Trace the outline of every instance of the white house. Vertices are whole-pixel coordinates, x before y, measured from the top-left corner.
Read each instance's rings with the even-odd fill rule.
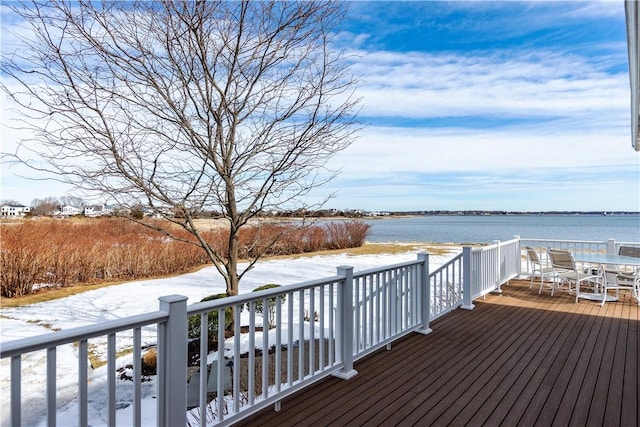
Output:
[[[63,209],[55,214],[53,215],[57,216],[73,216],[82,214],[82,210],[73,206],[68,205],[61,208]]]
[[[99,204],[101,205],[97,205],[85,206],[83,211],[85,216],[90,217],[95,217],[107,215],[111,214],[112,210],[105,205],[103,204]]]
[[[0,207],[0,217],[23,217],[30,212],[30,207],[19,205],[5,205]]]

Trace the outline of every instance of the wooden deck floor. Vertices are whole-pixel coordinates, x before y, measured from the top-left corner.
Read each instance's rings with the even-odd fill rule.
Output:
[[[637,427],[640,423],[640,372],[639,365],[640,327],[640,310],[628,292],[621,293],[621,301],[600,307],[599,303],[583,300],[576,304],[573,298],[563,291],[550,298],[548,290],[540,296],[528,288],[528,282],[515,281],[504,287],[502,295],[488,295],[485,301],[476,301],[474,311],[457,310],[431,323],[433,332],[428,335],[412,334],[394,344],[390,351],[381,350],[355,363],[358,376],[348,381],[330,377],[282,401],[281,411],[265,410],[243,421],[242,425],[288,426],[373,426],[377,425],[422,426],[622,426]]]

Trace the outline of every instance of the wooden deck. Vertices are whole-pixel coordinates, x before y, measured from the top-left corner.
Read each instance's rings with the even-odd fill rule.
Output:
[[[624,426],[637,427],[640,423],[640,327],[640,309],[628,292],[622,292],[620,301],[600,307],[599,303],[583,300],[577,304],[566,292],[558,292],[551,298],[548,289],[540,296],[528,287],[528,282],[513,281],[504,287],[502,295],[488,295],[485,301],[476,301],[474,311],[457,310],[431,323],[433,332],[428,335],[412,334],[394,344],[390,351],[382,350],[356,362],[357,376],[347,381],[330,377],[282,401],[281,411],[265,410],[243,421],[242,425],[288,426],[394,425],[445,426]]]

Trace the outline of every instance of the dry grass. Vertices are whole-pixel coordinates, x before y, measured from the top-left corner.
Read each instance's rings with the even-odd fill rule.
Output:
[[[374,254],[391,253],[391,254],[407,252],[427,252],[433,255],[443,255],[451,252],[458,246],[454,245],[450,245],[442,244],[436,245],[417,243],[403,244],[405,243],[368,243],[360,247],[348,250],[347,253],[355,255],[363,255]]]
[[[148,228],[120,218],[63,221],[57,220],[27,220],[17,224],[1,224],[0,242],[2,249],[0,256],[0,295],[10,298],[32,294],[41,286],[44,291],[64,287],[153,277],[184,272],[209,261],[204,252],[195,245],[168,239],[163,235]]]
[[[44,302],[73,295],[80,293],[120,283],[100,283],[102,284],[81,285],[62,288],[56,288],[46,291],[41,290],[32,294],[10,298],[0,298],[0,308],[7,308],[16,307]]]
[[[184,273],[207,264],[210,260],[195,238],[184,230],[176,229],[174,234],[183,241],[174,240],[148,227],[120,218],[49,220],[25,220],[18,223],[0,223],[0,295],[5,298],[18,298],[33,294],[50,293],[56,289],[95,284],[104,285],[130,280],[161,277]],[[296,224],[257,223],[240,231],[238,238],[240,259],[253,259],[262,256],[288,255],[313,252],[326,249],[342,249],[361,246],[364,242],[370,226],[358,221],[345,221],[321,226],[300,227]],[[227,257],[229,229],[219,226],[219,221],[206,223],[202,235],[211,249],[223,258]],[[148,220],[160,227],[167,224],[155,224],[162,220]],[[65,295],[73,291],[63,291],[60,295]]]
[[[311,253],[307,253],[284,256],[279,256],[269,257],[272,259],[280,259],[293,258],[295,259],[320,255],[328,255],[344,253],[355,256],[363,255],[396,254],[408,252],[427,252],[432,255],[444,255],[455,250],[458,245],[437,244],[437,245],[418,243],[366,243],[359,247],[334,250],[324,250]]]
[[[395,254],[407,252],[427,252],[433,255],[443,255],[452,252],[456,246],[440,244],[440,245],[421,244],[417,243],[413,244],[389,243],[366,243],[360,247],[345,249],[328,250],[291,255],[285,255],[266,257],[263,260],[274,259],[295,259],[307,257],[345,253],[355,256],[364,255],[391,254]],[[122,284],[123,280],[93,284],[79,285],[38,291],[33,294],[10,298],[0,298],[0,308],[16,307],[43,302],[65,297],[100,288]],[[173,277],[184,273],[178,273],[162,276],[163,277]],[[190,270],[195,271],[206,266],[205,264]]]

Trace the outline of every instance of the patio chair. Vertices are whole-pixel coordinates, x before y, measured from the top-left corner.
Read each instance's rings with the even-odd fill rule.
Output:
[[[187,410],[199,406],[200,388],[200,370],[196,369],[189,378],[187,384]],[[215,361],[208,367],[207,392],[207,401],[209,401],[209,395],[217,394],[217,376],[218,370],[217,365],[217,361]],[[224,390],[227,391],[232,390],[231,375],[231,367],[233,363],[231,360],[227,360],[223,368]]]
[[[628,246],[620,246],[619,251],[619,255],[623,256],[627,256],[636,258],[640,258],[640,247]],[[633,280],[634,276],[634,271],[631,267],[630,269],[626,269],[618,270],[619,276],[624,280],[628,281]]]
[[[556,289],[558,289],[561,285],[562,280],[559,278],[559,274],[563,274],[568,272],[572,267],[572,262],[567,262],[558,254],[559,250],[548,248],[547,253],[552,270],[551,276],[553,280],[550,281],[548,286],[551,288],[551,296],[553,296]],[[538,293],[541,294],[543,287],[543,283],[541,282]]]
[[[538,276],[540,277],[540,288],[542,288],[545,278],[553,278],[554,271],[553,267],[549,267],[542,261],[535,248],[527,246],[525,248],[528,261],[531,269],[530,286],[531,290],[533,286],[534,278]]]
[[[223,385],[224,391],[232,390],[231,368],[233,365],[233,360],[225,358],[223,366]],[[208,385],[207,389],[209,394],[213,393],[217,393],[217,374],[218,372],[217,361],[213,361],[213,362],[210,366],[208,381]]]
[[[595,274],[593,269],[589,269],[585,272],[578,270],[572,254],[569,250],[549,249],[548,252],[554,273],[554,281],[552,287],[551,296],[553,296],[554,290],[562,285],[562,282],[568,282],[568,289],[569,293],[574,292],[576,297],[575,301],[578,302],[580,291],[580,285],[584,282],[589,282],[596,287],[601,283],[605,281],[603,273],[599,267]],[[572,291],[571,283],[575,283],[575,287]]]
[[[640,247],[628,246],[620,246],[618,249],[618,255],[624,256],[628,256],[638,258],[640,258]],[[609,273],[620,274],[626,274],[633,275],[633,269],[626,269],[621,270],[619,267],[614,269],[605,268],[605,272]]]
[[[602,307],[606,301],[606,296],[609,290],[616,290],[616,297],[619,297],[619,290],[627,290],[631,291],[637,302],[638,306],[640,306],[640,268],[632,269],[622,269],[612,270],[605,270],[605,280],[603,294],[603,298],[601,302]],[[619,255],[640,258],[640,247],[626,246],[620,246],[619,251]]]
[[[621,246],[620,245],[618,254],[622,256],[628,256],[638,258],[640,258],[640,247],[630,246]]]
[[[631,291],[633,297],[636,299],[638,306],[640,306],[640,267],[633,272],[629,272],[614,274],[607,272],[604,284],[603,297],[601,303],[602,307],[606,301],[606,296],[610,290],[616,290],[616,297],[619,297],[619,290],[626,290]]]
[[[196,370],[188,377],[187,384],[187,411],[195,407],[199,406],[200,382],[200,371]]]

